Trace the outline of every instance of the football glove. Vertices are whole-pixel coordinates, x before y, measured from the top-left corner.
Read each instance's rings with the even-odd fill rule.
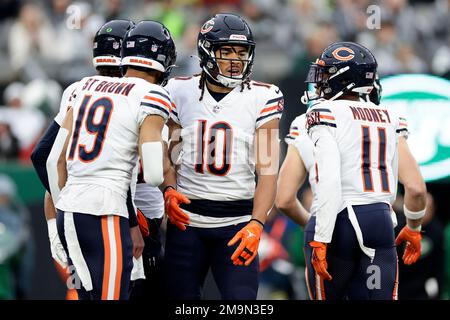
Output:
[[[137,215],[136,215],[138,223],[139,228],[143,237],[148,237],[150,234],[150,232],[148,224],[147,219],[140,209],[138,207],[137,210]]]
[[[228,242],[228,246],[233,246],[238,240],[242,240],[239,245],[232,255],[231,259],[234,265],[243,265],[248,266],[254,259],[257,256],[259,244],[263,228],[261,224],[255,221],[250,221],[247,225],[237,232],[235,236]]]
[[[421,254],[421,241],[422,237],[420,231],[415,231],[411,229],[406,225],[400,232],[395,241],[395,243],[397,246],[404,242],[406,242],[405,250],[402,258],[404,263],[407,265],[410,265],[416,262],[419,258]]]
[[[68,260],[67,255],[59,238],[56,224],[56,220],[57,219],[53,218],[48,220],[47,219],[48,233],[50,244],[51,254],[53,258],[62,268],[66,268],[68,263]]]
[[[327,244],[321,242],[313,241],[308,244],[313,248],[311,259],[311,262],[316,273],[317,274],[325,280],[332,280],[332,276],[328,273],[327,269],[328,267],[326,259],[326,256]]]
[[[174,189],[170,189],[164,193],[165,207],[165,211],[171,223],[178,227],[182,231],[187,230],[185,225],[189,225],[189,216],[181,210],[182,209],[178,206],[182,203],[189,204],[191,201],[182,194],[178,192]]]

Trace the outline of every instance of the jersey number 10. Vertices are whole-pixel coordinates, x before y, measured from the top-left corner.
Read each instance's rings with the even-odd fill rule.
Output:
[[[105,137],[113,108],[113,103],[109,98],[103,97],[98,99],[88,107],[87,106],[91,98],[91,95],[86,95],[84,98],[80,107],[73,132],[72,141],[68,158],[69,160],[73,159],[78,144],[78,146],[78,153],[79,157],[82,162],[91,162],[98,158],[102,150]],[[91,135],[95,135],[95,140],[93,145],[89,151],[86,146],[86,145],[78,143],[81,128],[84,121],[85,123],[86,132]],[[98,109],[102,109],[102,113],[100,119],[95,119],[98,121],[94,121],[94,117]],[[85,116],[87,111],[87,118]]]
[[[197,173],[204,174],[205,166],[205,153],[207,157],[206,162],[206,169],[212,174],[222,176],[226,175],[229,171],[231,167],[232,144],[233,138],[233,134],[231,126],[227,123],[222,121],[214,123],[209,128],[209,133],[206,135],[207,120],[198,120],[197,143],[197,160],[195,166],[195,170]],[[220,157],[221,161],[220,165],[217,164],[218,157],[217,155],[219,131],[223,131],[223,143]]]

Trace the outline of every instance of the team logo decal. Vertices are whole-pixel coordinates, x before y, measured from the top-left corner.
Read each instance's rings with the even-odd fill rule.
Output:
[[[314,126],[320,124],[320,113],[316,111],[314,111],[312,112],[307,113],[306,129],[310,130],[309,129]]]
[[[208,32],[213,29],[214,23],[214,19],[213,21],[212,19],[205,22],[200,31],[202,35],[203,34],[204,34]]]
[[[345,47],[339,47],[332,52],[333,57],[341,61],[348,61],[353,59],[355,55],[355,53],[352,49]]]

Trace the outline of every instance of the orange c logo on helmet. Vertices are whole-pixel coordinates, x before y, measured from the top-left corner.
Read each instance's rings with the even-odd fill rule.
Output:
[[[339,47],[332,52],[333,58],[334,56],[337,60],[344,61],[352,60],[354,57],[355,52],[351,49],[346,47]],[[343,51],[345,51],[349,53],[349,54],[344,56],[340,54]]]
[[[208,32],[213,29],[214,25],[214,21],[215,20],[211,19],[206,22],[205,22],[200,31],[202,35],[203,34],[204,34]]]

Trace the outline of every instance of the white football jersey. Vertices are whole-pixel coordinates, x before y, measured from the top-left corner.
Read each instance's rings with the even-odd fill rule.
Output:
[[[76,89],[77,93],[73,105],[73,127],[66,154],[68,178],[56,206],[60,210],[72,212],[78,212],[99,215],[113,214],[128,217],[126,202],[126,195],[131,182],[132,171],[137,162],[139,129],[147,115],[158,115],[167,120],[170,114],[171,102],[169,94],[161,87],[139,78],[130,77],[126,78],[117,78],[98,76],[93,76],[82,79]]]
[[[310,210],[311,215],[315,215],[316,205],[317,205],[316,186],[316,179],[314,155],[314,146],[308,134],[306,127],[306,114],[302,114],[294,119],[290,127],[289,134],[285,138],[285,142],[290,145],[294,146],[297,150],[305,166],[306,171],[309,173],[308,179],[311,189],[313,195],[313,199]]]
[[[251,91],[245,86],[241,93],[241,85],[235,88],[217,103],[205,87],[203,98],[200,102],[199,75],[188,78],[175,78],[170,80],[165,88],[170,92],[174,105],[172,109],[172,119],[182,127],[181,135],[182,143],[180,168],[177,173],[177,189],[191,199],[203,199],[217,201],[231,201],[249,199],[254,198],[255,186],[254,138],[256,129],[271,120],[281,118],[284,100],[281,91],[274,85],[250,81]]]
[[[55,116],[54,120],[57,124],[61,126],[69,108],[70,108],[75,100],[76,96],[76,90],[79,83],[79,81],[77,81],[68,86],[63,92],[60,104],[59,113]]]
[[[407,134],[407,127],[406,120],[398,116],[393,110],[389,110],[383,106],[378,106],[370,102],[360,101],[341,100],[331,101],[324,100],[311,107],[308,111],[307,125],[314,144],[315,142],[314,131],[316,126],[326,127],[336,141],[340,158],[340,172],[343,202],[340,209],[342,210],[345,206],[344,202],[353,205],[381,202],[390,203],[396,196],[398,176],[397,174],[398,160],[397,144],[399,135]],[[321,175],[321,169],[319,165],[317,180],[328,178]]]

